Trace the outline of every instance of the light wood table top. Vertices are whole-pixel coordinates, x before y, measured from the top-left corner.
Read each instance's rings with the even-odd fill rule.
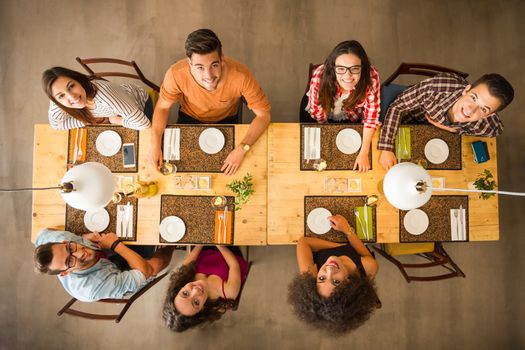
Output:
[[[139,171],[140,179],[148,181],[154,180],[158,181],[159,193],[151,198],[141,198],[139,202],[137,232],[137,241],[129,244],[155,245],[159,244],[160,194],[191,195],[234,195],[225,185],[234,179],[240,179],[248,172],[252,174],[255,192],[248,203],[239,211],[235,212],[234,245],[265,245],[267,228],[267,133],[263,134],[246,155],[240,168],[234,176],[228,177],[220,173],[198,173],[212,176],[212,190],[186,190],[174,189],[173,176],[163,176],[146,161],[151,137],[151,130],[139,131]],[[66,165],[68,132],[54,130],[47,124],[36,124],[34,130],[33,187],[57,186],[67,170]],[[66,205],[57,190],[33,191],[32,224],[32,242],[34,242],[39,231],[46,227],[64,229]],[[235,136],[236,144],[240,143],[248,129],[249,125],[235,125]]]
[[[379,195],[379,203],[376,210],[377,220],[377,242],[399,242],[399,211],[388,203],[380,188],[385,172],[378,162],[377,146],[379,131],[375,133],[371,146],[373,170],[363,173],[352,171],[300,171],[300,123],[276,123],[269,126],[268,135],[268,244],[294,244],[304,233],[304,197],[315,195],[331,195],[324,192],[324,177],[354,177],[361,178],[363,191],[333,195]],[[431,177],[445,177],[445,187],[466,189],[484,169],[490,170],[497,181],[496,138],[462,137],[462,170],[429,170]],[[496,196],[482,201],[477,193],[469,193],[469,241],[499,240],[498,200]],[[478,164],[474,162],[470,144],[477,140],[487,141],[490,157],[488,162]],[[467,193],[454,191],[448,191],[435,194],[464,195]]]

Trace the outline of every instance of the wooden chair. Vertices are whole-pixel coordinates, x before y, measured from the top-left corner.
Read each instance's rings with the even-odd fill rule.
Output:
[[[458,277],[467,277],[447,253],[440,242],[433,243],[404,243],[382,244],[378,247],[372,246],[375,251],[397,266],[408,283],[415,281],[434,281]],[[442,267],[449,271],[440,274],[421,276],[414,276],[407,273],[406,269],[427,269],[437,267]],[[394,256],[408,255],[417,256],[426,260],[426,262],[418,263],[404,263],[394,257]]]
[[[138,66],[134,61],[127,61],[119,59],[107,58],[93,58],[81,59],[80,57],[76,57],[77,62],[87,71],[90,75],[95,76],[102,78],[112,76],[124,77],[128,78],[137,79],[141,81],[148,86],[157,92],[160,92],[160,87],[149,80],[144,75]],[[121,65],[131,67],[135,70],[136,74],[121,72],[112,71],[110,72],[96,72],[88,65],[95,64],[99,64],[101,63]]]
[[[420,75],[430,77],[432,77],[440,73],[454,73],[464,78],[466,78],[469,74],[454,69],[436,65],[431,64],[413,63],[408,63],[402,62],[398,68],[392,73],[390,77],[383,81],[382,86],[388,85],[394,81],[398,76],[403,74],[412,75]]]
[[[63,313],[82,318],[96,320],[115,320],[116,323],[119,323],[135,300],[136,300],[166,276],[169,272],[165,272],[154,279],[137,292],[132,295],[128,298],[120,299],[102,299],[96,302],[102,303],[125,304],[118,314],[99,314],[86,312],[71,308],[72,306],[78,299],[73,298],[56,314],[60,317]],[[93,303],[85,303],[89,305]]]
[[[468,74],[454,69],[431,64],[413,63],[408,63],[402,62],[398,68],[381,84],[381,88],[380,115],[379,120],[383,123],[388,108],[392,102],[396,99],[399,94],[405,90],[408,86],[405,85],[393,84],[392,83],[399,75],[418,75],[426,77],[432,77],[440,73],[454,73],[464,78],[468,77]]]

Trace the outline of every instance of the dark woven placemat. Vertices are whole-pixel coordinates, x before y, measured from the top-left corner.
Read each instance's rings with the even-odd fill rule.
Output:
[[[138,149],[139,145],[138,138],[139,132],[136,130],[113,125],[111,126],[90,126],[85,128],[87,132],[86,153],[86,158],[85,162],[98,162],[103,164],[109,168],[114,173],[132,173],[138,171]],[[96,140],[100,133],[101,133],[107,130],[111,130],[116,132],[121,136],[122,144],[131,143],[135,144],[135,154],[136,166],[128,168],[123,167],[122,147],[114,156],[108,157],[101,155],[96,148]],[[74,141],[70,130],[68,140],[68,156],[65,161],[69,161],[70,157],[69,151],[71,150],[70,144]]]
[[[193,125],[171,125],[167,128],[180,128],[180,160],[169,161],[177,166],[177,172],[220,172],[224,161],[228,155],[234,148],[235,143],[234,136],[234,126],[210,125],[203,126]],[[204,130],[211,127],[219,129],[223,134],[225,138],[225,144],[222,150],[215,154],[208,154],[201,150],[199,143],[199,136]],[[162,145],[165,143],[162,140]]]
[[[79,235],[90,232],[84,225],[84,216],[86,212],[66,205],[66,213],[65,230]],[[118,205],[125,205],[129,202],[133,207],[133,238],[121,238],[122,240],[129,241],[136,241],[137,237],[137,229],[138,207],[138,199],[134,197],[125,197]],[[110,220],[108,227],[100,233],[116,232],[117,204],[111,202],[104,208],[109,212]]]
[[[444,242],[464,242],[462,241],[452,241],[451,232],[451,228],[450,209],[459,209],[461,204],[466,213],[466,241],[469,241],[468,199],[467,195],[445,195],[441,196],[432,196],[430,200],[423,206],[419,208],[427,214],[429,219],[429,225],[426,231],[420,235],[413,235],[407,232],[403,223],[404,218],[408,211],[399,210],[400,242],[433,242],[437,241]]]
[[[317,127],[321,128],[321,150],[320,157],[327,162],[327,168],[324,170],[352,170],[359,151],[353,154],[348,155],[343,153],[337,148],[336,141],[337,134],[343,129],[350,128],[356,130],[363,138],[363,125],[355,123],[356,124],[301,124],[300,135],[300,170],[315,170],[313,167],[314,160],[311,160],[308,164],[304,157],[304,131],[305,127]],[[371,167],[372,165],[372,149],[370,149],[369,158]]]
[[[161,208],[159,225],[166,216],[178,216],[185,223],[186,229],[185,235],[176,243],[197,244],[214,244],[215,210],[211,204],[213,196],[192,196],[170,195],[161,195]],[[232,212],[231,232],[231,242],[228,243],[233,245],[234,239],[235,207],[234,202],[234,196],[226,196],[227,200],[228,210]],[[159,232],[159,241],[162,243],[169,243],[161,237]]]
[[[404,159],[402,162],[406,161],[415,163],[419,160],[426,160],[426,164],[425,168],[429,170],[462,170],[462,149],[461,136],[438,128],[431,125],[412,125],[401,125],[401,127],[410,127],[411,149],[411,159]],[[446,142],[449,148],[449,155],[446,161],[440,164],[432,164],[425,156],[424,149],[428,141],[435,138],[441,139]]]
[[[365,202],[366,196],[304,196],[304,237],[314,237],[336,242],[349,242],[345,234],[331,229],[326,234],[320,235],[314,233],[308,228],[307,221],[308,214],[314,209],[319,207],[328,209],[333,215],[339,214],[346,218],[350,225],[357,233],[356,222],[356,218],[353,208],[363,206]],[[374,207],[372,207],[373,223],[373,228],[374,234],[371,240],[362,240],[365,242],[376,242],[377,224],[376,215],[376,211]]]

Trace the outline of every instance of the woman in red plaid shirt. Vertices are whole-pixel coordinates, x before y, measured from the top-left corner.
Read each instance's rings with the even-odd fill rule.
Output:
[[[335,47],[323,64],[318,66],[313,72],[308,91],[306,95],[308,100],[305,110],[319,123],[325,123],[329,121],[340,122],[361,122],[364,124],[361,148],[354,165],[354,169],[364,173],[370,169],[369,152],[372,138],[377,126],[382,125],[379,121],[380,103],[380,85],[378,71],[371,65],[365,50],[358,41],[351,40],[342,42]]]

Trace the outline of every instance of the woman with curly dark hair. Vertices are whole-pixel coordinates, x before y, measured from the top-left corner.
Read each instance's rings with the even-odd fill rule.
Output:
[[[248,264],[240,254],[236,255],[225,246],[209,247],[204,248],[198,244],[185,259],[182,266],[170,276],[170,282],[163,308],[163,318],[168,328],[176,332],[181,332],[189,328],[207,321],[212,322],[221,318],[222,314],[233,307],[234,303],[247,276]]]
[[[306,237],[299,239],[297,246],[297,261],[300,272],[289,286],[288,299],[298,317],[315,327],[339,334],[355,329],[363,324],[378,305],[379,301],[376,294],[373,280],[378,270],[377,262],[342,215],[329,216],[331,227],[346,234],[350,244],[336,243],[316,238]]]
[[[378,71],[372,66],[363,46],[357,40],[349,40],[340,43],[335,47],[323,63],[313,70],[308,90],[301,103],[301,122],[315,121],[319,123],[340,122],[363,123],[363,134],[361,148],[353,168],[363,173],[370,169],[369,152],[372,138],[377,127],[382,124],[379,122],[380,102],[380,84]]]

